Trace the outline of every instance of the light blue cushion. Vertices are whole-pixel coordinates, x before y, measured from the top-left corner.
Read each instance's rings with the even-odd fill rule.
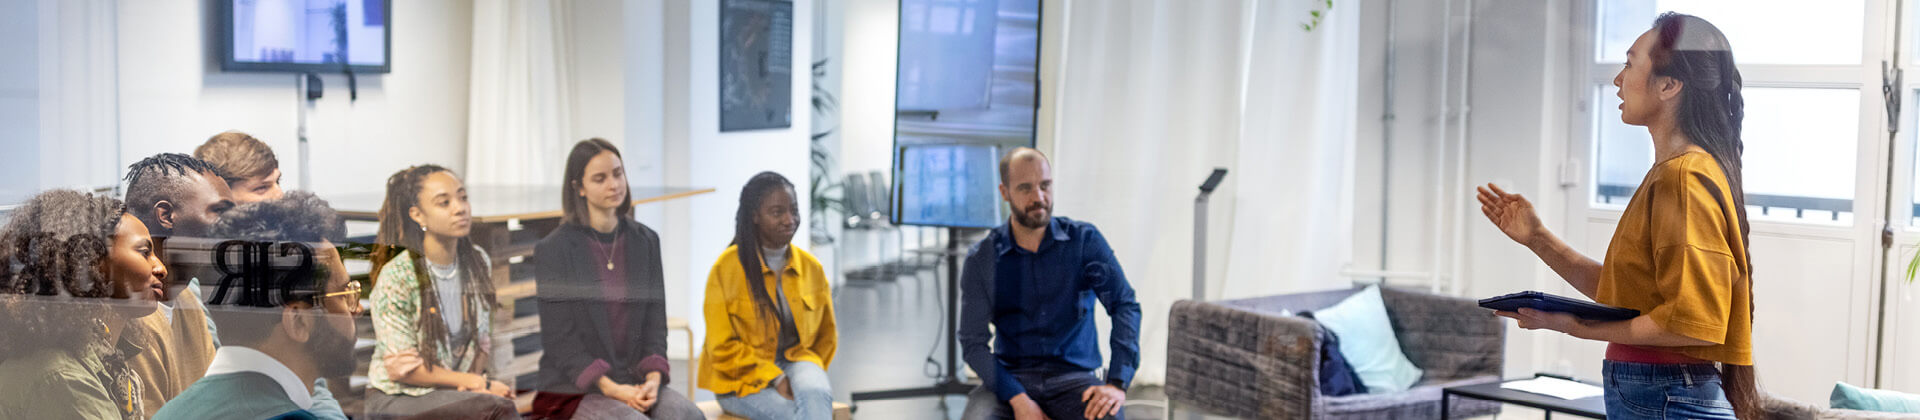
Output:
[[[1369,287],[1328,308],[1313,313],[1322,326],[1337,335],[1340,342],[1340,352],[1352,366],[1365,385],[1368,393],[1378,394],[1405,391],[1422,377],[1423,372],[1405,356],[1391,326],[1378,286]]]
[[[1920,413],[1920,395],[1909,394],[1899,392],[1856,387],[1842,382],[1837,382],[1830,396],[1830,408],[1880,412],[1911,413]]]

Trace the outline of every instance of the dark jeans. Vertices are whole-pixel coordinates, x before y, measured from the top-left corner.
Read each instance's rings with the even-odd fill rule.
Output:
[[[1734,414],[1724,392],[1718,370],[1713,364],[1667,365],[1606,361],[1603,366],[1605,402],[1609,419],[1714,419],[1735,420]]]
[[[1083,420],[1087,405],[1081,398],[1086,388],[1106,384],[1103,380],[1088,372],[1044,373],[1038,372],[1012,374],[1026,390],[1028,397],[1036,402],[1044,413],[1052,420]],[[972,391],[962,417],[965,420],[1013,420],[1013,412],[1008,402],[1000,399],[992,390],[983,385]],[[1125,420],[1124,411],[1120,415],[1101,417],[1100,420]]]

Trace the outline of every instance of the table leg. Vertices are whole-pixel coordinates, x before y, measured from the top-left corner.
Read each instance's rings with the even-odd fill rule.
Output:
[[[1451,392],[1443,390],[1441,401],[1440,400],[1441,411],[1440,420],[1448,420],[1450,415],[1450,406]]]

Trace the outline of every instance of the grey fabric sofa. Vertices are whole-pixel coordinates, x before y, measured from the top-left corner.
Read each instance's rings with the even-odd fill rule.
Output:
[[[1318,385],[1319,323],[1302,317],[1282,315],[1284,309],[1293,313],[1327,308],[1361,289],[1350,289],[1213,302],[1177,301],[1171,310],[1166,389],[1170,402],[1178,409],[1198,409],[1210,414],[1263,419],[1439,419],[1441,389],[1450,386],[1500,381],[1502,370],[1505,330],[1499,319],[1470,299],[1439,296],[1412,290],[1382,287],[1382,296],[1393,329],[1407,357],[1426,374],[1410,391],[1332,397],[1320,395]],[[1452,416],[1458,418],[1494,414],[1501,408],[1497,403],[1456,397],[1451,403]]]
[[[1920,420],[1920,414],[1902,413],[1888,413],[1826,408],[1781,397],[1765,392],[1762,402],[1762,411],[1766,413],[1769,419],[1778,420],[1819,419],[1848,420]]]

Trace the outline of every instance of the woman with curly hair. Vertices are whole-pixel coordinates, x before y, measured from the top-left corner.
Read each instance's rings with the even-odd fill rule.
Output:
[[[142,350],[142,344],[122,335],[131,320],[154,313],[164,293],[162,281],[167,275],[145,224],[127,213],[123,201],[69,190],[52,190],[37,195],[20,208],[0,232],[0,318],[0,338],[0,402],[0,418],[140,419],[145,416],[140,397],[141,380],[125,361]]]

